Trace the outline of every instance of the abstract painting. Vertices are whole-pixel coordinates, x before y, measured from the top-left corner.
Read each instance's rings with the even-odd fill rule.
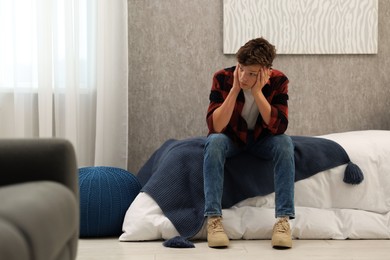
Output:
[[[223,50],[225,54],[234,54],[248,40],[259,37],[264,37],[277,47],[277,54],[377,54],[378,34],[378,0],[224,0],[223,11]]]

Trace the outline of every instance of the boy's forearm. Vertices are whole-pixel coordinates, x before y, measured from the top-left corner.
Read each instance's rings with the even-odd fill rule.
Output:
[[[238,91],[233,88],[232,88],[227,97],[220,107],[219,107],[214,111],[212,116],[213,122],[213,127],[215,131],[219,133],[223,131],[223,130],[228,124],[233,113],[236,101],[239,91]]]

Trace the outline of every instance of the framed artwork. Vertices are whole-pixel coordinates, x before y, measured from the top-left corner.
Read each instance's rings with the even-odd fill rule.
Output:
[[[223,0],[223,50],[225,54],[235,54],[239,48],[249,40],[258,37],[264,37],[277,47],[277,54],[376,54],[378,49],[378,0]]]

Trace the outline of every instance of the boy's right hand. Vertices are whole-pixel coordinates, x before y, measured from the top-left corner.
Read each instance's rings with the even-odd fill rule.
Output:
[[[237,63],[236,67],[233,74],[234,77],[232,90],[234,90],[238,92],[242,89],[241,88],[239,78],[239,63]]]

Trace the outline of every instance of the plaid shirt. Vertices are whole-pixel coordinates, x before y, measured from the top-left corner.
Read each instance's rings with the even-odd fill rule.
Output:
[[[262,91],[271,106],[271,119],[268,125],[264,122],[260,112],[257,119],[254,131],[254,136],[255,140],[262,136],[269,134],[275,135],[282,134],[286,131],[288,124],[288,107],[287,103],[288,97],[288,79],[283,73],[277,70],[273,69],[270,79],[267,84],[263,87]],[[218,71],[214,74],[212,86],[210,94],[210,102],[207,113],[207,123],[209,131],[209,134],[216,133],[213,126],[212,114],[225,100],[233,84],[233,74],[236,66]],[[235,107],[231,118],[227,126],[221,132],[225,134],[241,147],[247,143],[248,131],[247,123],[241,115],[245,103],[245,99],[242,89],[237,98]]]

